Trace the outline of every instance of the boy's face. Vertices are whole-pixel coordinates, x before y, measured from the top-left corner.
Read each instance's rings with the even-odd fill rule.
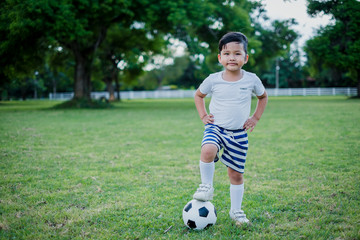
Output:
[[[223,65],[226,70],[231,71],[238,71],[242,68],[244,64],[246,64],[248,60],[248,56],[245,52],[242,43],[234,42],[230,42],[223,46],[223,48],[218,56],[218,58],[219,62]]]

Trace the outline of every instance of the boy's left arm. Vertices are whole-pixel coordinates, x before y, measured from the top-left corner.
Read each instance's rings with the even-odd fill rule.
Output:
[[[266,91],[265,91],[263,95],[259,96],[257,96],[258,100],[255,112],[254,113],[244,124],[244,127],[246,131],[250,129],[250,132],[252,132],[255,127],[257,123],[260,119],[264,111],[268,101],[268,97]]]

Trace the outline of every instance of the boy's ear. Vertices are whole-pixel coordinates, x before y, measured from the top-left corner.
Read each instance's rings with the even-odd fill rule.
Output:
[[[245,59],[245,64],[248,62],[249,56],[247,53]]]
[[[218,54],[218,60],[220,64],[221,58],[221,54]]]

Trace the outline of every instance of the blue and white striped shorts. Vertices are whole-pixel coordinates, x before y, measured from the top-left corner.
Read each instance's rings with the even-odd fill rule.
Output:
[[[218,148],[218,153],[223,147],[224,149],[223,153],[220,158],[222,163],[234,170],[241,173],[244,173],[245,164],[248,147],[248,138],[247,133],[244,129],[234,130],[228,130],[213,124],[206,124],[204,134],[201,146],[208,144],[215,144]],[[218,159],[217,157],[215,163]]]

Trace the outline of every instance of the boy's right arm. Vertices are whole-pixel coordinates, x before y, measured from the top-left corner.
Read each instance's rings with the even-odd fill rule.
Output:
[[[195,94],[194,101],[195,99],[195,104],[199,115],[204,124],[213,123],[214,121],[213,115],[211,114],[207,114],[204,98],[206,97],[206,94],[201,93],[199,89],[198,89]]]

